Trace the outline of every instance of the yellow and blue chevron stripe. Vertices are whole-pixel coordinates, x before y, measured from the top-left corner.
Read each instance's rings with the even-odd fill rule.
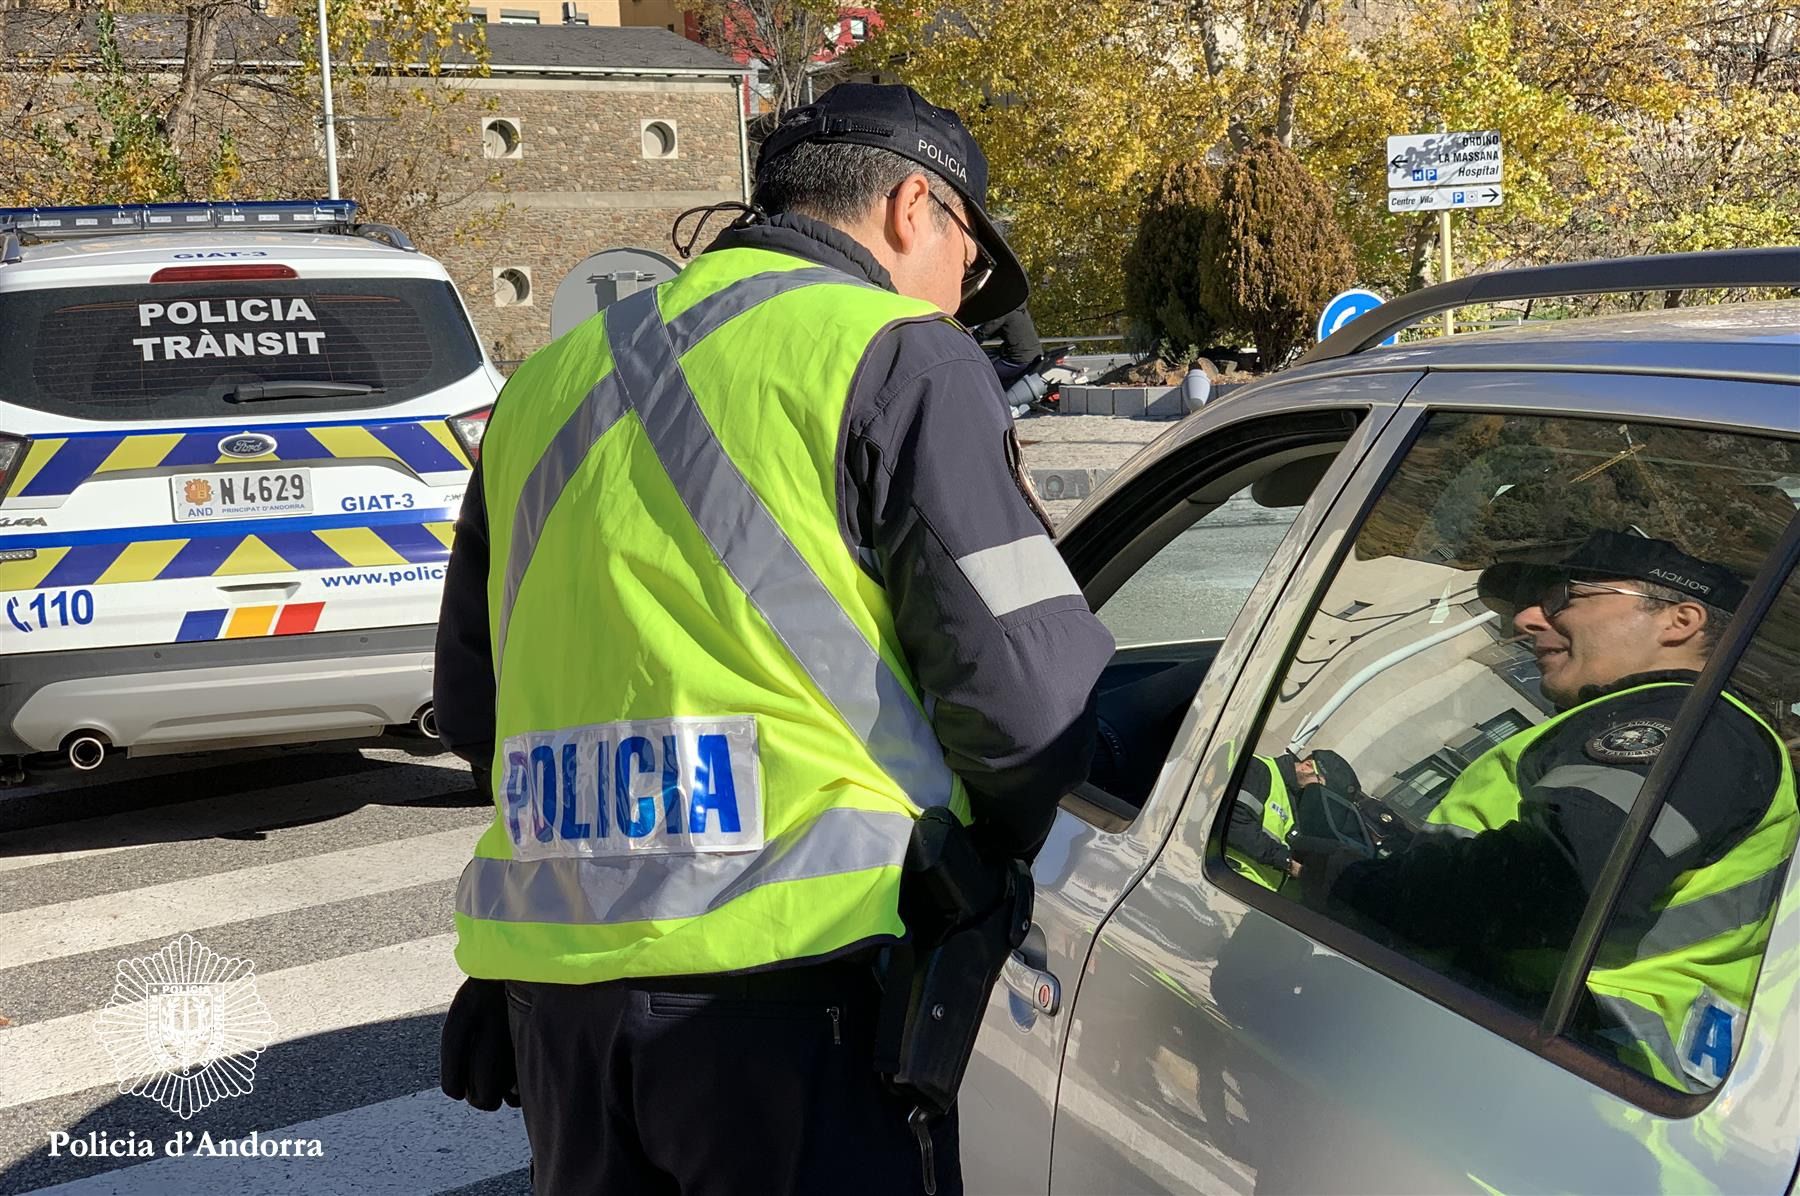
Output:
[[[170,525],[0,537],[0,592],[171,579],[358,568],[441,561],[448,557],[454,529],[454,512],[448,509],[301,518],[277,518],[194,525]]]
[[[384,422],[351,421],[330,423],[234,425],[160,432],[87,432],[33,439],[8,496],[16,498],[55,497],[71,494],[86,480],[100,474],[171,467],[194,468],[215,464],[257,461],[303,462],[350,459],[381,459],[398,461],[416,474],[468,470],[472,465],[443,419],[408,419]],[[245,433],[260,433],[273,439],[276,446],[272,452],[256,458],[235,457],[220,452],[220,440]]]

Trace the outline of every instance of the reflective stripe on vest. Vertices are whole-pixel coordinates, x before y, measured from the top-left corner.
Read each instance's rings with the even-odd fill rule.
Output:
[[[1285,782],[1274,759],[1259,756],[1254,759],[1264,765],[1270,774],[1269,796],[1260,804],[1260,824],[1262,833],[1285,847],[1295,824],[1295,814]],[[1228,846],[1225,853],[1229,862],[1241,874],[1270,890],[1278,891],[1289,876],[1285,871],[1265,865]],[[1255,805],[1255,798],[1241,792],[1236,800]]]
[[[501,429],[507,448],[543,443],[535,461],[489,456],[490,511],[511,533],[491,577],[496,670],[502,689],[498,812],[458,890],[459,961],[470,974],[579,983],[625,976],[737,970],[833,950],[842,943],[896,933],[898,873],[918,808],[947,803],[964,815],[967,801],[907,680],[897,673],[890,629],[879,647],[846,608],[846,573],[835,561],[819,574],[818,521],[827,519],[863,602],[874,600],[836,528],[835,496],[803,485],[783,517],[813,521],[810,562],[744,472],[770,463],[732,457],[684,374],[683,356],[715,336],[755,337],[731,322],[772,300],[792,301],[807,287],[831,286],[830,303],[854,315],[816,348],[839,365],[845,393],[820,394],[817,419],[786,388],[769,415],[779,436],[819,437],[829,421],[833,443],[802,442],[831,456],[850,373],[874,336],[898,320],[930,318],[921,305],[824,268],[775,269],[728,277],[739,264],[783,259],[767,252],[723,251],[669,283],[611,305],[587,333],[611,363],[578,402],[545,403],[534,419],[526,385]],[[530,689],[561,613],[545,611],[572,568],[622,556],[599,527],[607,520],[567,506],[577,478],[583,478],[583,501],[633,479],[596,474],[589,464],[605,442],[641,462],[646,445],[692,530],[674,529],[667,500],[633,486],[644,515],[677,534],[663,547],[648,533],[619,546],[628,572],[635,552],[679,553],[684,570],[706,566],[680,543],[697,533],[712,553],[711,565],[739,592],[786,663],[761,649],[756,665],[803,675],[836,718],[761,724],[769,734],[812,735],[801,767],[819,768],[818,733],[834,724],[886,777],[874,790],[850,762],[845,785],[772,797],[782,811],[767,837],[716,848],[684,845],[680,801],[693,799],[695,830],[707,825],[698,794],[669,791],[670,778],[695,775],[675,724],[712,719],[752,725],[769,716],[730,698],[732,676],[666,611],[625,636],[675,635],[681,642],[659,656],[694,659],[721,708],[608,711],[606,690],[560,698]],[[654,730],[632,775],[617,775],[618,829],[640,808],[647,820],[606,841],[609,781],[570,746],[576,736],[611,747],[608,728],[662,724],[672,731],[661,739],[667,826],[656,830]],[[568,384],[568,363],[591,356],[597,373],[608,361],[572,341],[524,382]],[[571,841],[557,827],[559,783],[563,832],[572,821],[578,767],[589,817],[600,785],[599,825]],[[521,656],[519,616],[526,589],[534,593],[530,656]],[[561,543],[593,543],[573,560],[566,548],[548,565],[542,554],[554,523]],[[730,767],[759,785],[766,756]],[[504,713],[522,685],[536,714]],[[544,808],[512,804],[534,784]],[[672,288],[677,315],[665,323],[661,313]],[[778,495],[790,476],[761,477]],[[541,744],[525,757],[509,740]],[[563,743],[560,783],[552,744]],[[672,694],[689,688],[675,668]]]
[[[1709,1091],[1725,1076],[1750,1003],[1786,863],[1794,851],[1800,823],[1791,758],[1772,728],[1749,707],[1728,693],[1720,695],[1769,733],[1781,771],[1774,792],[1757,825],[1722,859],[1682,874],[1660,898],[1656,912],[1644,925],[1612,925],[1586,983],[1597,1004],[1630,1037],[1618,1047],[1623,1060],[1668,1085],[1691,1092]],[[1485,830],[1516,821],[1523,802],[1516,767],[1527,749],[1577,712],[1645,689],[1686,684],[1672,682],[1636,687],[1586,703],[1504,741],[1471,764],[1428,818],[1431,829]],[[1574,763],[1551,770],[1538,783],[1584,787],[1626,813],[1634,805],[1644,777],[1629,770]],[[1698,833],[1680,812],[1665,803],[1651,832],[1651,840],[1669,857],[1693,847]],[[1562,951],[1518,952],[1518,973],[1525,982],[1547,983],[1562,960]]]

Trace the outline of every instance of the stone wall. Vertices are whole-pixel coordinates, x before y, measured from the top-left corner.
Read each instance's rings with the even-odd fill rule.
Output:
[[[516,156],[474,159],[471,168],[496,170],[499,181],[472,202],[503,206],[497,232],[472,244],[446,247],[442,255],[461,285],[484,343],[496,359],[518,359],[549,340],[550,303],[558,283],[582,259],[605,248],[646,248],[674,257],[669,231],[676,216],[686,208],[742,198],[743,172],[735,81],[498,79],[476,80],[470,85],[484,105],[483,121],[506,120],[517,133]],[[494,271],[513,268],[529,276],[532,294],[525,304],[500,305],[494,286]],[[645,121],[662,122],[675,130],[673,156],[646,157]]]

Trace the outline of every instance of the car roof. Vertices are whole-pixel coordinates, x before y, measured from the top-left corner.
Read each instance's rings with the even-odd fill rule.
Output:
[[[1663,373],[1800,383],[1800,300],[1779,301],[1650,310],[1562,320],[1530,321],[1485,332],[1422,339],[1305,365],[1273,375],[1269,381],[1400,370],[1501,370],[1512,369]]]
[[[18,261],[0,265],[0,291],[75,285],[144,282],[158,269],[172,265],[225,264],[238,253],[250,259],[276,261],[299,268],[303,274],[316,277],[361,276],[427,278],[448,281],[448,275],[437,260],[365,237],[337,234],[298,232],[251,232],[224,229],[167,233],[127,233],[25,242]]]
[[[1650,374],[1800,384],[1800,300],[1653,310],[1564,320],[1531,321],[1487,332],[1434,337],[1286,368],[1221,396],[1207,409],[1251,419],[1293,409],[1292,384],[1345,379],[1345,396],[1353,403],[1357,392],[1396,402],[1409,387],[1384,388],[1379,376],[1440,372],[1521,371],[1640,375]],[[1080,525],[1113,494],[1214,427],[1195,414],[1174,425],[1105,480],[1058,528],[1059,538]],[[1760,407],[1771,416],[1754,421],[1756,428],[1800,430],[1800,392],[1796,393],[1791,418],[1783,425],[1774,405]],[[1511,402],[1502,391],[1492,391],[1487,398],[1499,409]],[[1312,397],[1319,392],[1309,385],[1301,393]]]

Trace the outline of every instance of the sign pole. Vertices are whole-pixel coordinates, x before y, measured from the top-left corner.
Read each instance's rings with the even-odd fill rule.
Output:
[[[328,198],[339,199],[337,151],[331,77],[331,70],[326,0],[318,0],[318,28],[323,105],[323,127],[327,172]]]
[[[1440,283],[1451,281],[1453,267],[1452,244],[1452,214],[1449,209],[1439,210],[1439,234],[1441,253]],[[1446,310],[1443,314],[1444,336],[1454,336],[1454,314],[1452,310]]]

